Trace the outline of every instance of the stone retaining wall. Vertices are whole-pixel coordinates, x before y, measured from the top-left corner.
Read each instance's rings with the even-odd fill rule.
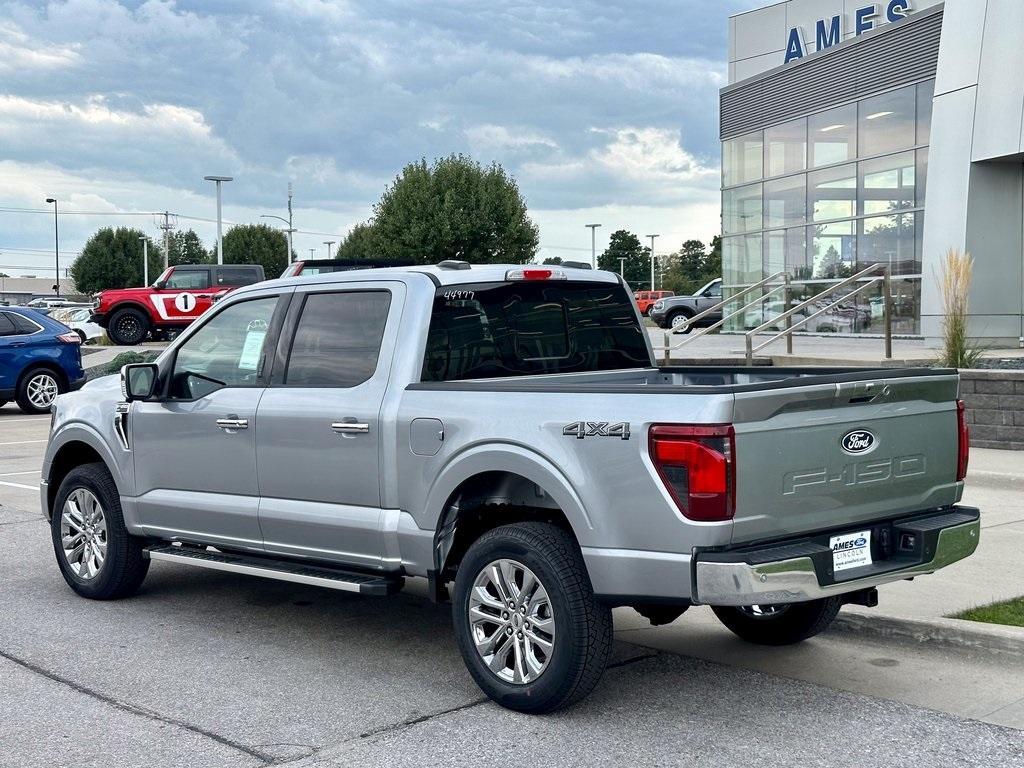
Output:
[[[1024,370],[972,370],[961,370],[961,396],[965,402],[967,419],[970,426],[971,445],[976,447],[1020,450],[1024,451]]]

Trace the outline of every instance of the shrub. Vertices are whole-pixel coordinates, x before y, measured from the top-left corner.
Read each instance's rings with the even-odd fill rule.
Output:
[[[936,279],[942,296],[943,306],[942,335],[942,346],[938,362],[943,366],[958,368],[974,368],[983,355],[984,349],[970,340],[967,330],[969,294],[973,268],[973,259],[970,254],[951,248],[946,254],[942,264],[941,272]]]

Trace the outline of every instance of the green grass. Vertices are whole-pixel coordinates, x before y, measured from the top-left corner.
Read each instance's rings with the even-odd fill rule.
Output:
[[[954,618],[997,624],[1024,627],[1024,596],[971,609],[954,614]]]

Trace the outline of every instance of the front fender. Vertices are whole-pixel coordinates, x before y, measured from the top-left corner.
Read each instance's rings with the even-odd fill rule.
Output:
[[[62,423],[50,436],[44,458],[42,470],[42,482],[40,488],[42,513],[49,520],[52,513],[50,506],[51,492],[56,493],[53,480],[54,460],[64,450],[74,450],[74,444],[81,444],[86,446],[100,458],[108,469],[122,498],[131,493],[133,483],[130,474],[129,453],[119,449],[116,454],[99,431],[91,425],[80,421]],[[129,512],[125,508],[125,521],[131,531]]]

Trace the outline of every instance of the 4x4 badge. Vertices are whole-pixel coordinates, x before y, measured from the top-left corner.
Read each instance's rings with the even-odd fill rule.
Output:
[[[605,422],[591,422],[577,421],[564,426],[562,434],[566,436],[571,436],[581,439],[598,436],[605,437],[615,437],[624,440],[628,440],[630,436],[630,426],[628,422],[609,423]]]

